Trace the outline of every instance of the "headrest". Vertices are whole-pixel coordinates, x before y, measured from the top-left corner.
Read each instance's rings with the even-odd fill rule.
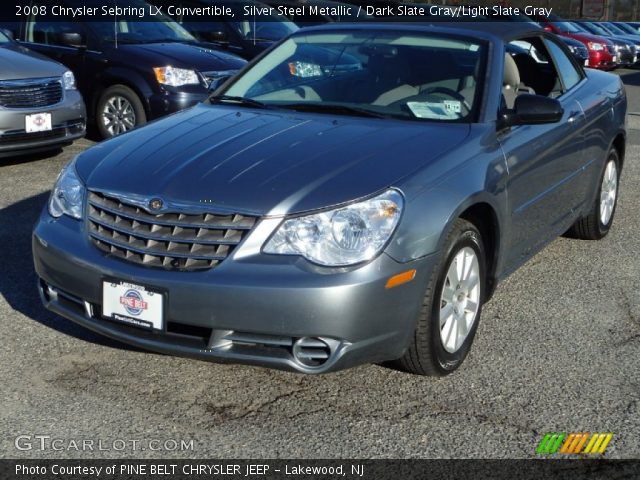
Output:
[[[507,85],[513,87],[511,88],[517,89],[520,83],[520,76],[518,68],[516,63],[512,57],[509,53],[505,53],[504,60],[504,64],[503,85]]]

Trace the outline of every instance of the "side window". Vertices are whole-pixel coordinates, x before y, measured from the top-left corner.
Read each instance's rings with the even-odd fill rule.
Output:
[[[545,38],[544,42],[554,58],[564,85],[564,90],[566,91],[570,89],[578,83],[579,83],[582,78],[581,72],[576,67],[564,51],[555,42]]]
[[[76,22],[66,21],[62,21],[58,19],[46,16],[32,16],[27,24],[25,39],[28,42],[50,45],[62,45],[60,41],[60,34],[65,33],[80,33],[84,35],[85,33],[81,25]]]
[[[550,56],[542,40],[538,37],[524,38],[512,41],[507,47],[507,53],[512,57],[510,78],[519,78],[519,86],[510,86],[516,89],[518,95],[524,93],[535,94],[544,96],[555,97],[561,94],[561,84],[550,59]]]

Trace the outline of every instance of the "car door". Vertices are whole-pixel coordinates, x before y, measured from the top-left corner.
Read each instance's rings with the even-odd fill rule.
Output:
[[[582,178],[585,117],[574,90],[584,81],[584,75],[580,69],[577,82],[565,84],[547,47],[540,37],[528,39],[535,48],[538,62],[534,59],[518,64],[523,87],[534,88],[535,93],[559,99],[564,111],[562,119],[557,123],[537,125],[522,125],[502,130],[498,135],[507,163],[508,170],[507,193],[511,218],[507,265],[517,264],[538,250],[548,241],[567,229],[574,220],[583,198],[584,179]],[[574,61],[567,59],[572,66]]]

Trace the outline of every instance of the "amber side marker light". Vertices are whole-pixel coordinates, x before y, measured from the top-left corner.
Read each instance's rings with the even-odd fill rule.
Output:
[[[389,278],[385,286],[385,289],[390,289],[409,282],[415,278],[417,270],[413,269],[408,271],[401,273]]]

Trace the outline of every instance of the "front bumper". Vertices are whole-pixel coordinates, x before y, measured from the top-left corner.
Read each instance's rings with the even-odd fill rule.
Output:
[[[33,250],[36,271],[40,279],[40,292],[45,306],[56,313],[106,336],[149,350],[213,361],[254,364],[307,373],[322,373],[356,365],[400,358],[408,345],[421,304],[427,280],[435,262],[435,254],[403,265],[384,254],[361,268],[329,270],[311,265],[301,258],[257,253],[239,258],[234,254],[212,270],[193,272],[181,272],[149,268],[106,256],[90,242],[81,223],[65,217],[55,220],[45,210],[34,231]],[[105,277],[115,278],[168,292],[164,330],[144,330],[107,320],[101,317],[102,282]],[[319,365],[310,366],[299,361],[293,350],[300,339],[321,340],[329,351],[328,358]],[[392,289],[384,288],[388,277],[415,268],[416,276],[413,281]],[[260,229],[256,228],[244,243],[255,242]]]
[[[198,86],[189,86],[188,90],[168,89],[164,89],[160,92],[152,94],[148,99],[148,107],[147,109],[150,114],[149,120],[151,120],[192,107],[208,98],[208,92],[204,87]]]
[[[79,91],[66,91],[62,102],[52,106],[33,109],[0,109],[0,158],[48,150],[63,145],[71,143],[75,140],[84,136],[86,132],[86,113],[85,106]],[[52,131],[32,133],[25,133],[25,116],[31,114],[51,112],[52,124]]]
[[[608,52],[604,51],[597,51],[589,50],[589,65],[591,68],[595,68],[603,70],[610,70],[620,67],[619,60],[616,56],[614,61],[614,56]]]

